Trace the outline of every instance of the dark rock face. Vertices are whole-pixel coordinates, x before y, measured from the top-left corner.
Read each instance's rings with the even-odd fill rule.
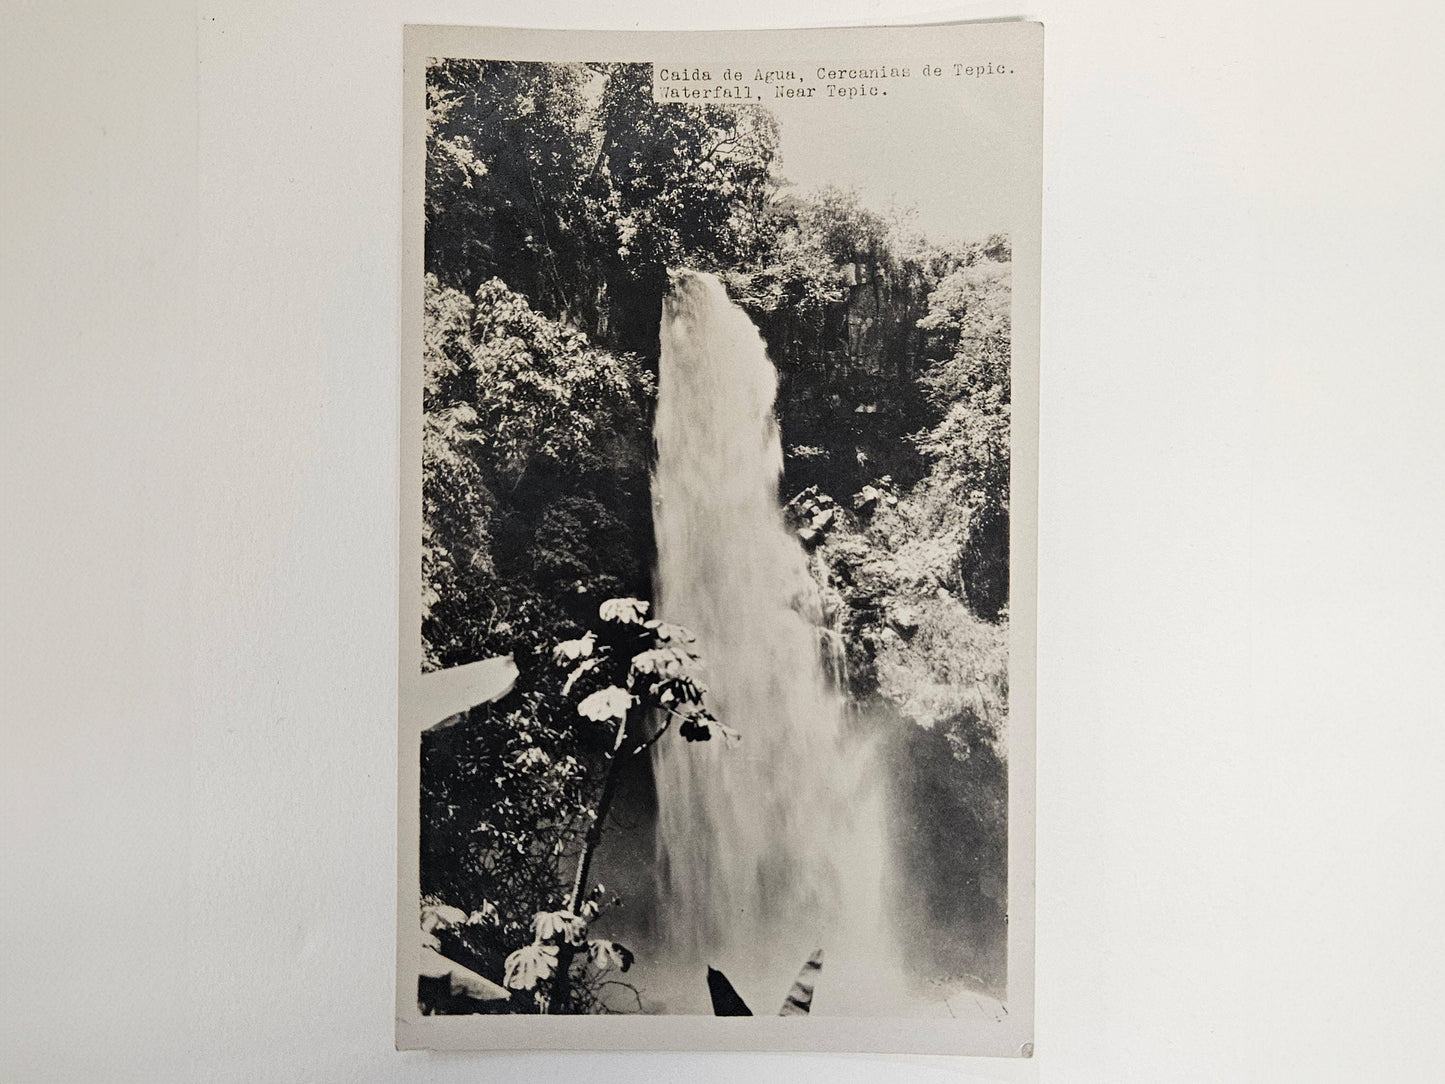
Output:
[[[899,606],[892,609],[889,619],[889,625],[906,639],[910,639],[917,633],[919,626],[919,617],[916,611],[910,607],[904,606]]]
[[[861,517],[869,517],[877,507],[882,495],[876,488],[870,485],[865,485],[855,497],[853,504],[855,512]]]
[[[812,552],[838,523],[837,518],[839,510],[831,497],[825,493],[820,492],[817,486],[810,486],[798,493],[784,507],[784,520],[796,533],[806,550]]]

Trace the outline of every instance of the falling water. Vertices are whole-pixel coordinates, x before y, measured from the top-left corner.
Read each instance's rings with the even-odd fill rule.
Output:
[[[793,975],[814,947],[826,949],[816,1012],[882,1012],[893,997],[885,894],[890,875],[883,773],[869,743],[851,731],[843,697],[828,679],[819,655],[821,609],[800,543],[784,522],[777,498],[783,455],[773,407],[778,380],[758,331],[712,275],[679,271],[664,305],[653,490],[661,617],[694,630],[710,707],[741,741],[662,742],[655,746],[660,864],[665,873],[664,933],[676,959],[715,964],[726,971],[757,1012],[775,1012]]]

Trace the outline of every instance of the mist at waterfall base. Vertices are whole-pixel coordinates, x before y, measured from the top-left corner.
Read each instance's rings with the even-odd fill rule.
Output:
[[[851,712],[826,658],[839,655],[799,541],[784,523],[777,493],[784,459],[774,408],[778,377],[756,328],[713,275],[675,271],[663,311],[653,488],[658,617],[692,630],[710,710],[741,738],[690,743],[670,734],[627,778],[597,861],[597,875],[626,902],[608,915],[606,929],[637,951],[630,979],[639,991],[633,1011],[711,1014],[705,968],[719,967],[757,1014],[775,1014],[802,962],[817,947],[825,951],[812,1012],[821,1015],[949,1015],[946,997],[960,988],[1001,985],[1002,930],[936,903],[954,890],[963,839],[947,837],[948,818],[917,742],[900,735],[920,728]],[[933,755],[950,756],[940,739]]]

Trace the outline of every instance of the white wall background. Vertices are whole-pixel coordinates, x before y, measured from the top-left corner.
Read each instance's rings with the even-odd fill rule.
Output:
[[[1445,987],[1445,720],[1436,679],[1445,650],[1445,437],[1442,9],[1436,4],[1126,0],[939,6],[932,0],[709,4],[556,2],[56,3],[0,2],[3,427],[0,800],[0,1080],[305,1081],[734,1079],[1102,1081],[1439,1080]],[[1048,23],[1041,540],[1037,1056],[1029,1063],[704,1056],[436,1056],[393,1052],[394,600],[401,23],[415,21],[627,28],[818,24],[1019,13]]]

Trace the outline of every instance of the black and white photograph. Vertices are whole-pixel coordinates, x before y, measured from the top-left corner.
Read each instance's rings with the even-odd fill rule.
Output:
[[[420,522],[402,588],[415,588],[416,704],[404,705],[417,756],[415,894],[402,912],[421,961],[398,980],[419,1017],[645,1016],[899,1018],[971,1035],[1029,1016],[1017,937],[1032,869],[1011,862],[1010,839],[1030,793],[1010,786],[1028,674],[1011,650],[1032,548],[1014,525],[1033,497],[1013,453],[1032,433],[1031,381],[1015,347],[1017,245],[1033,245],[1040,27],[1024,23],[950,28],[954,50],[934,34],[758,38],[655,48],[652,60],[552,59],[412,54],[425,86],[424,175],[406,178],[422,203],[419,370]],[[576,34],[547,42],[574,51],[594,42]]]
[[[1159,0],[670,2],[558,0],[0,0],[0,1084],[473,1084],[477,1081],[896,1084],[1440,1084],[1445,1003],[1445,726],[1442,722],[1445,340],[1445,5]]]

